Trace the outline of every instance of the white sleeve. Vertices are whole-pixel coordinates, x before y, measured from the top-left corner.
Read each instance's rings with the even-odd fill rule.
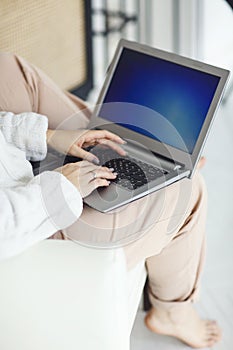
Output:
[[[8,188],[0,188],[0,260],[12,256],[21,252],[38,241],[48,238],[54,233],[69,226],[76,221],[81,214],[83,206],[81,196],[78,191],[64,176],[57,172],[52,171],[50,172],[45,172],[35,177],[25,185]]]
[[[26,157],[28,160],[37,161],[44,159],[46,155],[47,151],[46,137],[46,133],[48,126],[48,122],[47,117],[42,115],[31,112],[18,114],[14,114],[10,112],[0,112],[0,128],[7,142],[12,144],[26,153]]]

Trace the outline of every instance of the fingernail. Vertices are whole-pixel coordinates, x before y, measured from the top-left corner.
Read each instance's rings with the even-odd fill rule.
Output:
[[[113,168],[109,168],[109,169],[112,173],[115,169]]]
[[[98,158],[94,158],[92,161],[95,165],[99,165],[100,162]]]
[[[108,185],[110,185],[112,183],[109,181],[107,181]]]
[[[127,141],[123,140],[123,144],[127,144]]]
[[[119,174],[116,172],[114,172],[113,175],[117,176]]]

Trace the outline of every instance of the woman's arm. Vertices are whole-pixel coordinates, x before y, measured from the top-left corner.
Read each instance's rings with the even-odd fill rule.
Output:
[[[104,130],[48,130],[48,122],[47,117],[32,112],[22,113],[16,115],[10,112],[0,112],[0,128],[7,142],[13,144],[18,148],[25,151],[27,159],[32,161],[41,160],[45,158],[47,151],[47,144],[59,152],[72,155],[98,164],[98,158],[92,154],[84,150],[83,148],[100,144],[111,148],[123,156],[127,153],[119,146],[125,143],[120,137],[108,131]]]
[[[46,134],[48,126],[48,122],[47,117],[42,115],[31,112],[16,114],[9,112],[0,112],[0,129],[5,138],[7,142],[12,144],[26,153],[26,157],[28,160],[37,161],[44,159],[47,153]]]
[[[21,252],[30,246],[37,242],[47,238],[59,230],[69,226],[81,215],[82,209],[82,199],[80,193],[71,182],[66,179],[66,177],[57,172],[45,172],[35,177],[25,185],[21,185],[9,188],[0,188],[0,260],[12,256]]]

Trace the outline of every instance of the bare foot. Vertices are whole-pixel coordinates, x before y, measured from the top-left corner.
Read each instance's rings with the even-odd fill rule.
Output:
[[[207,320],[201,320],[194,308],[189,304],[188,304],[180,310],[175,315],[166,310],[157,310],[152,308],[145,318],[145,323],[148,328],[152,331],[156,333],[166,335],[173,336],[177,338],[183,342],[194,348],[198,348],[211,347],[217,342],[221,339],[221,331],[219,327],[215,321]]]

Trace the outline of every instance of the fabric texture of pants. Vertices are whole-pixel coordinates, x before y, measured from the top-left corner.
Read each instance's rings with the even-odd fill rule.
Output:
[[[205,233],[206,203],[207,197],[204,181],[198,171],[191,180],[185,178],[163,189],[131,203],[115,211],[105,214],[99,212],[89,207],[85,206],[81,217],[63,233],[69,238],[99,247],[124,246],[128,268],[132,268],[135,264],[144,259],[146,263],[149,279],[150,299],[154,307],[174,309],[195,300],[199,289],[201,272],[205,253]],[[0,90],[0,110],[14,113],[29,112],[36,112],[47,116],[49,121],[49,128],[54,129],[58,128],[70,129],[85,128],[88,123],[88,112],[85,108],[85,104],[78,98],[62,91],[42,72],[28,63],[23,59],[14,55],[2,53],[0,57],[0,73],[1,77]]]

